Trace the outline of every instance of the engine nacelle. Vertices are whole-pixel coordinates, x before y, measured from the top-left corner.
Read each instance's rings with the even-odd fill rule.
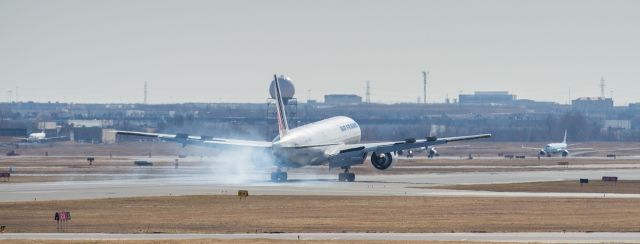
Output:
[[[391,153],[383,153],[385,154],[373,152],[371,156],[371,162],[374,167],[379,170],[384,170],[388,169],[392,167],[396,160],[392,155]]]
[[[540,150],[539,155],[542,156],[546,156],[547,155],[546,151],[542,150]]]
[[[561,151],[562,158],[563,157],[567,157],[569,155],[569,151],[568,150],[565,150]]]
[[[439,155],[437,151],[434,147],[430,147],[428,153],[428,158],[432,158],[436,156],[440,156]]]
[[[368,154],[360,149],[357,150],[355,150],[344,152],[343,152],[333,157],[329,158],[329,164],[330,168],[348,167],[353,165],[362,164],[363,164],[366,159],[367,155]]]

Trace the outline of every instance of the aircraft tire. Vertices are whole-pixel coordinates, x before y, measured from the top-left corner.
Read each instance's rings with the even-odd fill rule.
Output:
[[[347,182],[351,182],[355,181],[355,173],[339,173],[338,178],[339,181]]]
[[[287,172],[272,172],[271,175],[271,181],[274,182],[286,182],[288,177]]]

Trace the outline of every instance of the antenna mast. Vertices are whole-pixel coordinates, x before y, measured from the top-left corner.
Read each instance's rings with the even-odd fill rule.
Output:
[[[370,99],[370,81],[366,81],[366,103],[370,103],[371,102]]]
[[[605,81],[603,76],[602,75],[600,82],[600,88],[601,98],[605,99]]]
[[[147,104],[147,81],[145,81],[144,86],[144,104]]]
[[[429,72],[424,71],[422,72],[423,78],[423,103],[426,104],[427,102],[426,98],[427,94],[427,77],[429,73]]]

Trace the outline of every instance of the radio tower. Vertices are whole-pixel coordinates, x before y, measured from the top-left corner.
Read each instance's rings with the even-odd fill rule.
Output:
[[[144,86],[144,104],[147,104],[147,81],[145,81]]]
[[[370,81],[366,81],[366,100],[365,100],[367,104],[371,102],[370,99]]]
[[[605,81],[603,76],[602,75],[600,82],[600,88],[601,98],[605,99]]]
[[[429,73],[429,72],[424,71],[422,72],[423,78],[423,103],[426,104],[427,102],[426,98],[427,94],[427,77]]]

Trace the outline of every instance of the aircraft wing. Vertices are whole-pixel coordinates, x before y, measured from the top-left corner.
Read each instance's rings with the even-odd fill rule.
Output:
[[[66,136],[58,136],[54,137],[52,137],[44,138],[37,141],[42,142],[57,141],[69,138]]]
[[[12,138],[18,142],[29,143],[41,143],[48,142],[59,141],[69,138],[66,136],[57,136],[55,137],[49,137],[38,139],[31,139],[27,137],[14,137]]]
[[[145,132],[123,131],[115,131],[116,135],[136,136],[143,137],[152,138],[156,138],[160,140],[165,141],[180,143],[184,145],[191,145],[218,146],[233,146],[255,148],[271,148],[273,143],[266,141],[261,141],[241,140],[220,138],[216,138],[208,136],[191,136],[187,134],[173,134],[151,133]]]
[[[481,134],[479,135],[463,136],[442,138],[430,137],[423,139],[407,139],[403,141],[385,142],[370,143],[354,144],[350,144],[344,145],[340,148],[340,152],[347,152],[357,150],[362,150],[366,152],[386,153],[390,152],[394,152],[398,151],[432,146],[445,144],[451,142],[471,140],[485,138],[490,138],[492,134]]]
[[[631,151],[640,150],[640,148],[622,148],[618,149],[606,149],[592,150],[588,150],[575,153],[572,153],[574,156],[586,154],[590,153],[594,153],[611,152],[616,152],[627,151]],[[570,150],[574,150],[576,149],[572,149]]]
[[[525,147],[523,144],[521,148],[524,149],[539,150],[541,150],[541,148],[529,147]]]
[[[595,150],[592,148],[568,148],[568,150],[576,151],[591,150]]]

